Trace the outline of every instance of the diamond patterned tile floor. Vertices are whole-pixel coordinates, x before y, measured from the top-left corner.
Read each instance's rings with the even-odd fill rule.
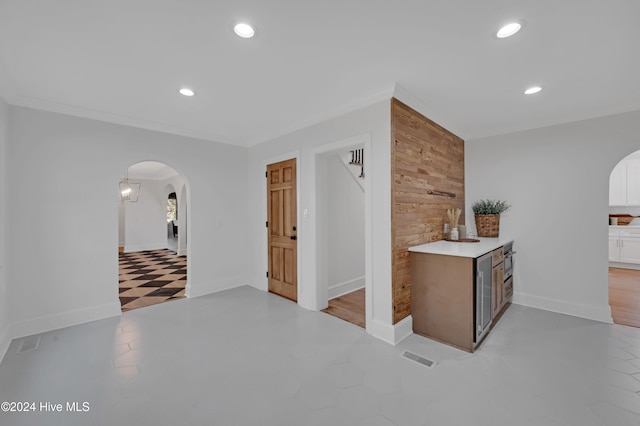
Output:
[[[170,300],[184,298],[187,279],[187,256],[179,256],[173,251],[166,249],[158,250],[124,253],[119,253],[119,296],[123,312],[129,310],[160,303]]]

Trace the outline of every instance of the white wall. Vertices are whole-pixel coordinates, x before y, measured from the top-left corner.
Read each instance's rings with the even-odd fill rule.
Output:
[[[118,202],[118,247],[124,247],[125,243],[125,207],[124,203]],[[115,190],[118,191],[120,190]]]
[[[351,290],[364,286],[365,266],[364,248],[365,248],[364,229],[364,191],[347,169],[342,159],[336,153],[326,157],[327,213],[327,266],[329,293],[329,298],[335,297]]]
[[[165,191],[167,184],[161,180],[131,179],[131,182],[141,183],[139,196],[137,202],[123,202],[124,207],[125,241],[125,252],[161,249],[167,247],[167,195]]]
[[[6,225],[5,220],[8,202],[6,194],[7,174],[7,164],[6,160],[7,156],[8,134],[8,107],[0,96],[0,362],[10,342],[10,337],[8,333],[9,323],[9,292],[5,274],[6,256],[6,247],[7,242],[5,228]]]
[[[166,200],[171,192],[175,192],[177,201],[177,214],[178,218],[177,222],[178,228],[177,254],[187,256],[187,236],[188,232],[187,221],[188,214],[186,189],[187,183],[186,179],[181,174],[177,174],[162,181],[165,186],[164,196],[166,205]]]
[[[123,171],[129,165],[142,161],[159,161],[169,165],[188,180],[187,194],[191,202],[189,213],[189,296],[196,296],[246,284],[247,150],[243,148],[19,107],[10,107],[10,127],[7,163],[11,184],[8,190],[8,226],[7,281],[10,285],[12,337],[44,331],[119,313],[117,252],[118,220],[117,185]]]
[[[326,289],[316,285],[317,272],[316,243],[316,217],[315,156],[323,147],[353,139],[370,141],[370,149],[365,145],[365,152],[369,152],[367,174],[371,188],[371,205],[365,207],[370,215],[370,228],[365,231],[366,244],[365,251],[371,253],[365,267],[372,279],[367,286],[367,331],[386,341],[394,341],[394,328],[392,324],[391,284],[390,191],[390,103],[388,99],[358,110],[249,148],[249,219],[248,223],[249,233],[248,269],[252,277],[252,283],[258,288],[267,290],[265,274],[267,270],[266,205],[266,191],[265,172],[267,164],[293,157],[298,157],[298,195],[298,265],[299,305],[309,309],[320,309],[327,299]],[[307,210],[307,218],[302,214]]]
[[[640,111],[465,142],[465,176],[468,225],[473,225],[472,202],[482,198],[506,199],[514,207],[501,218],[501,235],[515,238],[516,261],[514,302],[521,304],[603,321],[612,321],[608,301],[608,203],[609,175],[620,159],[640,148]]]

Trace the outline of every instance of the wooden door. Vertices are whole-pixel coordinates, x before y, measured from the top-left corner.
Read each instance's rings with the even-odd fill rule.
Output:
[[[291,159],[267,166],[268,234],[268,271],[269,291],[297,302],[297,219],[296,180],[296,159]]]

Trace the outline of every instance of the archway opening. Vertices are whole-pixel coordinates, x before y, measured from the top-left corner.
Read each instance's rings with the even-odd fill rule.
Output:
[[[178,249],[178,205],[176,192],[169,192],[167,199],[167,237],[168,249],[177,253]]]
[[[640,327],[640,150],[624,158],[615,166],[610,175],[609,186],[609,302],[614,323],[636,327]]]
[[[120,181],[119,228],[120,247],[119,252],[119,279],[118,284],[121,306],[123,311],[145,307],[186,297],[186,289],[188,278],[186,248],[180,252],[180,234],[186,234],[186,221],[180,218],[186,210],[186,191],[176,191],[186,187],[186,179],[170,166],[161,162],[146,161],[130,165]],[[136,188],[136,197],[129,197],[130,192],[123,193],[131,187]]]

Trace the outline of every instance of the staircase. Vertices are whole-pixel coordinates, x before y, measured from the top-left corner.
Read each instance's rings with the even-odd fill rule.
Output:
[[[362,178],[366,177],[365,176],[364,169],[364,149],[355,149],[357,150],[352,150],[350,151],[351,155],[351,159],[349,163],[349,164],[357,166],[359,166],[361,169],[360,175],[357,177]]]
[[[339,154],[339,155],[343,163],[351,175],[358,184],[362,191],[364,191],[364,180],[365,176],[364,167],[364,149],[355,149],[348,152],[349,153]]]

